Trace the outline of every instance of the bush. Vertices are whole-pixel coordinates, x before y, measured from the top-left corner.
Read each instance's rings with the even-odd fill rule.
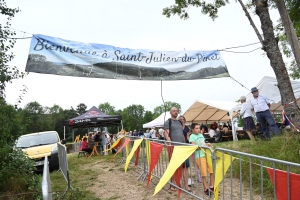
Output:
[[[22,150],[18,149],[14,150],[12,149],[12,145],[4,145],[0,150],[0,192],[1,196],[7,196],[6,199],[39,199],[41,196],[41,176],[37,175],[34,171],[35,169],[34,162],[25,155]]]

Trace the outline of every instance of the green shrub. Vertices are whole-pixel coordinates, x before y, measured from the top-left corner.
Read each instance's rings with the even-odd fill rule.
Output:
[[[37,175],[34,171],[35,169],[34,162],[25,155],[22,150],[18,149],[14,150],[12,149],[12,145],[4,145],[0,150],[0,196],[7,196],[7,199],[19,199],[38,199],[41,195],[41,176]]]

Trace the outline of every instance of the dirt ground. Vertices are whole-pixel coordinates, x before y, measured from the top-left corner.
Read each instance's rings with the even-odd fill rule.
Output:
[[[124,174],[124,168],[125,162],[118,164],[119,160],[115,159],[114,161],[110,162],[109,161],[100,159],[95,166],[84,166],[92,170],[101,171],[100,175],[93,180],[93,185],[87,189],[94,193],[96,197],[107,200],[120,199],[129,200],[127,199],[146,200],[157,200],[178,199],[177,191],[171,191],[168,184],[158,193],[154,197],[153,195],[156,185],[160,181],[156,178],[150,182],[150,183],[147,189],[146,186],[147,180],[143,181],[144,176],[138,180],[138,178],[142,173],[141,169],[137,168],[134,168],[132,164],[129,165],[128,171]],[[244,195],[240,196],[239,189],[239,180],[233,180],[233,185],[236,189],[233,194],[232,198],[230,197],[231,193],[230,191],[231,185],[230,180],[225,180],[224,189],[225,192],[223,192],[223,186],[221,186],[222,191],[220,197],[220,199],[250,199],[250,194],[248,190],[243,189],[243,194]],[[192,188],[194,192],[198,195],[200,195],[201,199],[212,199],[214,198],[203,197],[203,192],[198,189],[200,191],[196,191],[196,188],[201,188],[202,184],[195,184]],[[184,192],[181,192],[180,199],[184,200],[189,199],[198,199]],[[261,197],[256,195],[251,198],[254,199],[261,199]]]

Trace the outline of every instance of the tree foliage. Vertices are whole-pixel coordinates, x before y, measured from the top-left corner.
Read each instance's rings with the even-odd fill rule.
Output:
[[[213,20],[217,18],[218,16],[218,9],[221,7],[227,5],[225,4],[230,2],[227,0],[217,0],[212,3],[206,2],[207,1],[193,0],[176,0],[174,5],[172,5],[163,9],[163,15],[164,15],[169,18],[172,15],[178,15],[183,19],[187,19],[189,18],[188,9],[191,7],[201,8],[201,12],[204,14],[208,14]]]
[[[0,13],[6,17],[6,23],[4,24],[0,24],[0,98],[4,98],[5,96],[5,90],[6,84],[10,82],[14,79],[16,79],[24,76],[24,73],[20,73],[17,67],[11,67],[7,64],[14,58],[14,53],[10,52],[13,47],[14,47],[16,40],[12,38],[17,34],[15,32],[10,29],[11,23],[12,18],[19,12],[20,12],[19,8],[8,8],[5,1],[4,0],[0,0]]]
[[[115,112],[115,107],[109,104],[111,103],[107,102],[103,102],[105,103],[101,103],[98,107],[99,110],[106,114],[111,115],[115,115],[116,111]]]
[[[249,5],[252,5],[248,8],[253,8],[255,13],[258,17],[261,24],[261,28],[263,35],[256,35],[261,39],[262,47],[270,61],[270,64],[276,76],[278,82],[278,86],[283,104],[294,101],[295,97],[284,61],[278,45],[278,40],[275,36],[274,30],[273,23],[270,17],[269,11],[271,2],[273,8],[275,6],[275,2],[263,0],[252,0]],[[169,17],[176,14],[185,19],[189,17],[187,12],[189,7],[193,6],[202,8],[202,13],[207,14],[214,20],[219,15],[217,15],[219,7],[225,6],[229,1],[217,0],[212,3],[207,3],[207,1],[192,0],[175,0],[175,4],[163,9],[163,15]],[[300,126],[300,110],[297,104],[293,104],[285,108],[285,111],[289,118],[293,121],[296,126]],[[255,24],[251,24],[256,30]]]
[[[81,115],[85,113],[87,109],[87,107],[84,103],[80,103],[79,105],[78,103],[76,110],[78,115]]]
[[[161,105],[154,108],[153,117],[154,118],[158,117],[161,114],[165,112],[169,112],[170,111],[172,107],[176,107],[178,109],[178,113],[181,113],[181,106],[180,104],[175,102],[168,101],[163,104],[161,104]]]
[[[292,59],[292,60],[289,66],[290,74],[289,74],[291,78],[295,79],[299,79],[300,77],[299,71],[297,68],[296,60],[294,59],[291,47],[288,41],[287,36],[285,33],[283,25],[280,19],[279,22],[275,29],[281,45],[281,48],[285,56]],[[286,3],[287,10],[294,27],[294,29],[298,38],[300,37],[300,1],[298,0],[287,0]]]

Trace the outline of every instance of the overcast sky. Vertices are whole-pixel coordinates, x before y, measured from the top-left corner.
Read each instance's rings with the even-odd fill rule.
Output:
[[[18,30],[16,37],[29,37],[33,34],[42,34],[80,42],[106,44],[125,48],[144,49],[150,49],[164,51],[197,50],[213,50],[255,43],[259,40],[239,4],[234,1],[220,10],[219,17],[214,22],[207,16],[202,14],[200,9],[194,8],[189,9],[190,19],[182,20],[177,16],[167,18],[162,15],[162,9],[173,4],[175,0],[153,0],[149,1],[141,0],[91,0],[87,1],[75,0],[51,0],[46,1],[34,0],[26,1],[10,0],[6,2],[9,7],[19,7],[21,10],[12,21],[12,28]],[[52,106],[56,104],[65,109],[74,108],[80,103],[86,104],[89,108],[107,102],[119,109],[123,109],[132,104],[141,104],[148,110],[152,111],[157,106],[162,104],[161,91],[164,101],[173,101],[181,104],[183,113],[198,99],[226,101],[236,101],[242,95],[247,95],[248,91],[230,78],[224,78],[204,80],[178,81],[163,81],[161,90],[161,81],[130,81],[72,77],[31,73],[27,77],[15,81],[7,86],[6,91],[7,101],[14,105],[24,84],[29,88],[22,102],[21,107],[35,100],[43,106]],[[220,52],[228,68],[230,75],[240,82],[249,89],[255,86],[263,76],[275,76],[268,58],[264,55],[262,50],[258,50],[251,53],[238,53]],[[17,40],[13,51],[16,57],[9,65],[16,66],[24,72],[29,51],[30,39]],[[245,52],[258,48],[260,43],[246,48],[230,49],[239,52]],[[272,11],[271,16],[274,24],[279,17],[278,11]],[[253,18],[260,31],[260,25],[258,17],[252,13]],[[3,25],[3,16],[0,21]]]

